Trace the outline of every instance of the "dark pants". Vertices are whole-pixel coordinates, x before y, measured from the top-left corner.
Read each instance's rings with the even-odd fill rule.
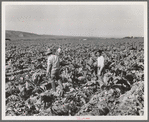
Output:
[[[100,75],[97,74],[97,78],[99,82],[100,87],[101,86],[105,84],[103,79],[104,77],[105,72],[105,68],[103,68]]]
[[[51,83],[52,89],[55,93],[56,89],[55,81],[58,81],[58,83],[62,89],[63,87],[63,86],[59,76],[59,71],[56,71],[51,73],[51,78],[48,79],[52,81]]]

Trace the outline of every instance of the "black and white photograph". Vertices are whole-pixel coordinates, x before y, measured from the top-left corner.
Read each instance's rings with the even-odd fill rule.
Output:
[[[147,64],[148,47],[147,30],[147,2],[62,2],[14,2],[13,1],[2,2],[2,87],[2,120],[147,120],[148,116],[148,101],[147,97],[148,93]]]

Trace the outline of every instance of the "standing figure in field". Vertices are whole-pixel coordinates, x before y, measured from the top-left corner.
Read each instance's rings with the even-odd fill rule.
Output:
[[[56,55],[60,56],[58,55],[60,55],[62,51],[61,47],[60,45],[56,52]]]
[[[96,53],[97,59],[97,71],[98,79],[102,81],[103,83],[104,69],[104,60],[105,60],[103,56],[102,55],[102,50],[98,50]]]
[[[52,81],[51,83],[53,92],[56,92],[56,88],[55,81],[58,81],[59,86],[60,84],[61,90],[61,96],[63,91],[63,86],[61,81],[59,77],[59,69],[60,71],[59,67],[60,63],[59,65],[59,57],[58,56],[53,54],[55,52],[51,49],[48,49],[47,53],[45,54],[48,55],[47,66],[46,77],[47,75],[48,79]]]

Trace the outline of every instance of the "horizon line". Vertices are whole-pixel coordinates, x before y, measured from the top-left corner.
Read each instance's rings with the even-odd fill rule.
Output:
[[[126,35],[128,36],[122,36],[118,37],[114,36],[116,37],[110,37],[106,36],[108,37],[102,36],[81,36],[77,35],[79,36],[75,35],[58,35],[44,34],[40,34],[26,31],[12,30],[6,30],[4,31],[9,31],[22,32],[33,34],[41,36],[57,36],[70,37],[80,37],[84,38],[82,37],[87,38],[120,38],[131,37],[135,38],[136,37],[145,37],[143,36],[132,36],[134,35],[131,36]]]

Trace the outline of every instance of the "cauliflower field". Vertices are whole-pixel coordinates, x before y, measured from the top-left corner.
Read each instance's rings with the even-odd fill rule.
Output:
[[[46,39],[28,39],[8,41],[6,42],[5,53],[6,68],[5,73],[5,105],[5,112],[6,116],[124,116],[131,115],[140,116],[144,115],[144,38],[134,38],[112,39],[90,39],[82,40],[84,39],[74,38],[52,39],[44,38]],[[62,50],[62,54],[60,56],[60,79],[63,83],[64,91],[62,97],[59,95],[60,87],[56,81],[57,96],[53,96],[51,93],[51,87],[50,80],[47,84],[48,79],[46,77],[46,69],[47,57],[45,54],[48,48],[52,48],[56,50],[60,47],[60,46]],[[99,80],[97,80],[94,71],[94,65],[90,64],[89,60],[92,50],[102,49],[105,61],[104,84]]]

